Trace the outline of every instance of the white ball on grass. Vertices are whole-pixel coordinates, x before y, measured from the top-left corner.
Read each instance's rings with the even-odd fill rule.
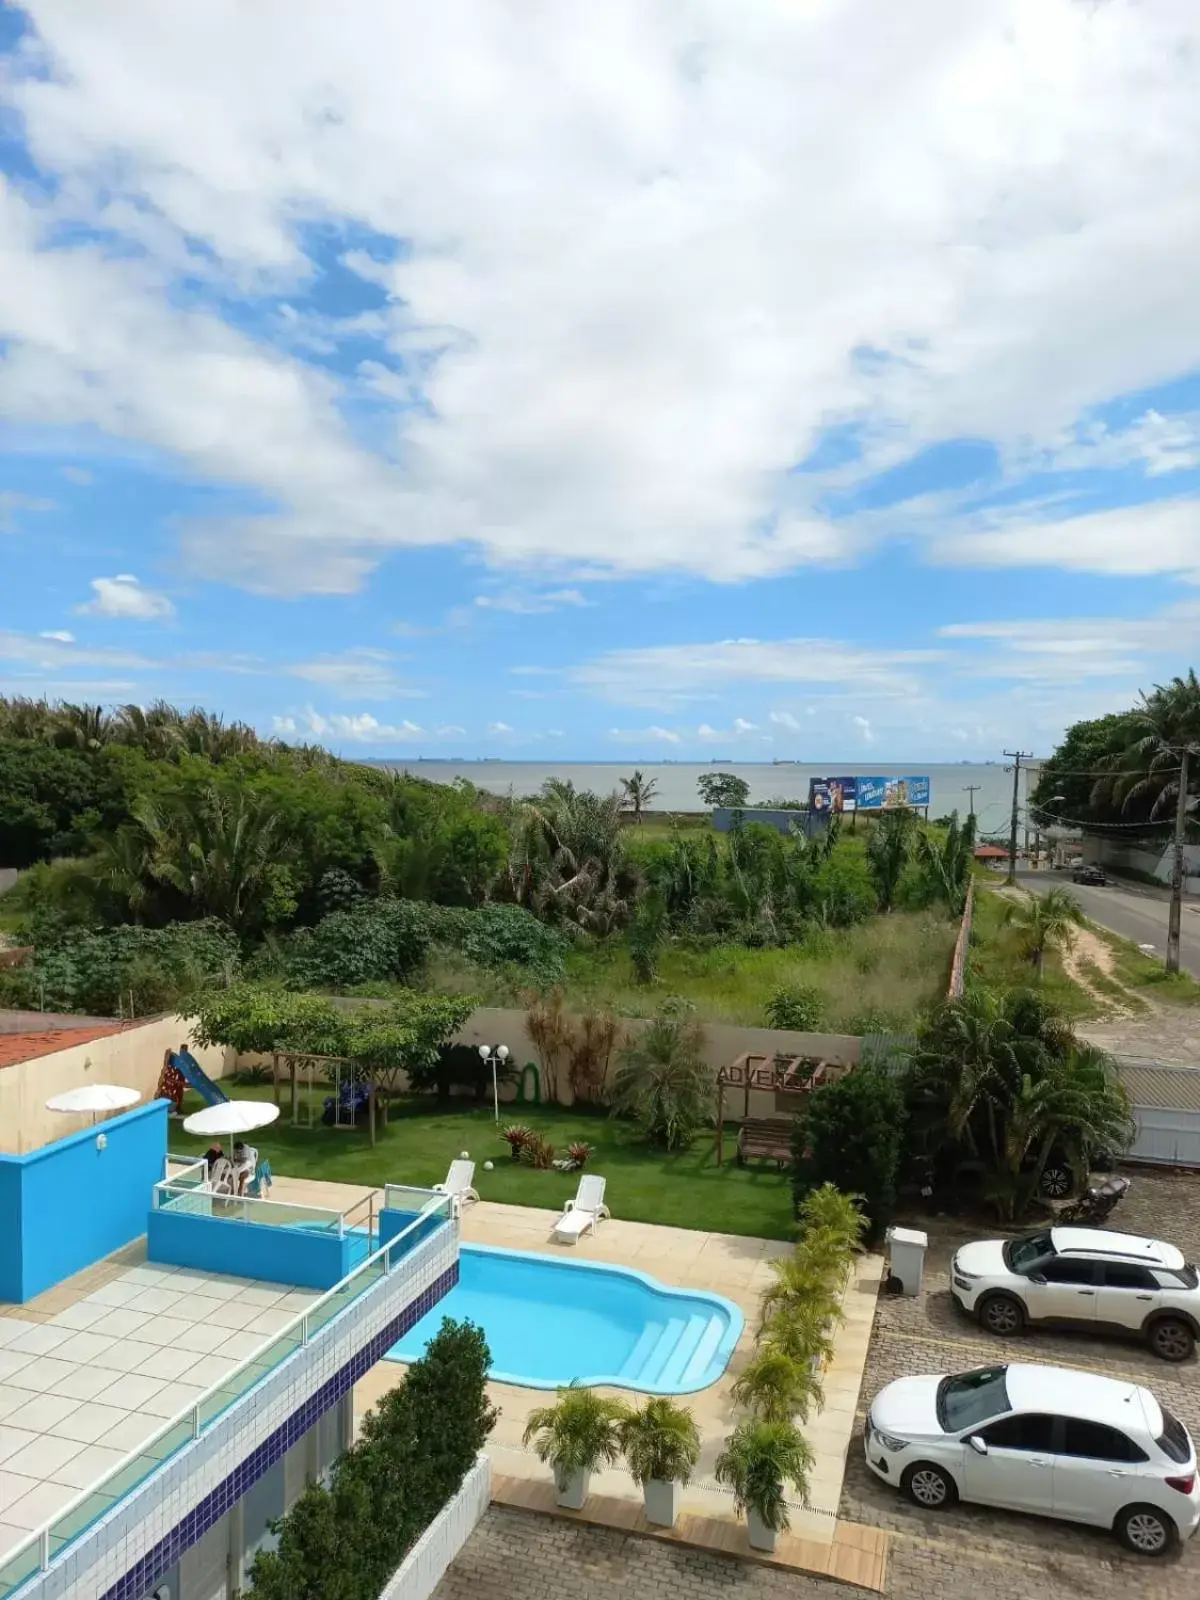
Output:
[[[494,1168],[494,1163],[490,1160],[486,1160],[484,1163],[484,1171],[492,1171]]]

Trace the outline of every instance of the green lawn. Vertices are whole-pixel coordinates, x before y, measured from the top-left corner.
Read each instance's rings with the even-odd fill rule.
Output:
[[[507,1146],[498,1136],[491,1109],[413,1098],[393,1105],[387,1127],[372,1150],[364,1130],[293,1127],[286,1103],[281,1121],[249,1137],[279,1175],[379,1186],[386,1182],[428,1184],[443,1180],[450,1162],[466,1150],[476,1162],[476,1184],[482,1199],[557,1209],[575,1192],[579,1175],[537,1171],[510,1161]],[[740,1235],[789,1239],[793,1228],[789,1177],[764,1164],[741,1170],[734,1159],[736,1128],[726,1129],[724,1166],[715,1167],[714,1132],[705,1132],[690,1150],[672,1155],[650,1150],[637,1141],[628,1125],[601,1115],[523,1107],[521,1120],[550,1139],[562,1154],[569,1143],[584,1139],[595,1148],[588,1168],[607,1178],[607,1199],[614,1217]],[[170,1142],[172,1154],[198,1156],[212,1140],[190,1137],[172,1120]],[[270,1085],[225,1086],[234,1098],[272,1099]],[[201,1108],[199,1098],[188,1092],[184,1113]],[[501,1128],[517,1109],[501,1107]],[[487,1158],[496,1162],[493,1172],[482,1169]],[[313,1091],[318,1110],[325,1091]]]

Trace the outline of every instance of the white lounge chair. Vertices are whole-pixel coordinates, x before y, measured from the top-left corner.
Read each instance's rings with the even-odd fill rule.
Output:
[[[459,1212],[466,1201],[479,1201],[479,1196],[473,1185],[475,1166],[473,1161],[460,1159],[452,1161],[445,1181],[433,1186],[435,1192],[450,1196],[453,1200],[455,1213]]]
[[[234,1196],[236,1185],[234,1167],[228,1157],[222,1156],[213,1163],[205,1187],[212,1195]]]
[[[573,1200],[568,1200],[566,1206],[553,1231],[553,1238],[562,1242],[574,1244],[588,1230],[594,1231],[601,1218],[608,1218],[611,1214],[604,1201],[606,1179],[598,1175],[587,1175],[580,1178],[576,1195]]]

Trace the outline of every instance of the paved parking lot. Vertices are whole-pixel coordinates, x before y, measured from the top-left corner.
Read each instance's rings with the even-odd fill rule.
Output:
[[[942,1573],[934,1593],[955,1597],[971,1594],[978,1583],[977,1559],[985,1563],[989,1586],[998,1570],[1022,1569],[1043,1588],[1057,1584],[1064,1593],[1121,1595],[1138,1600],[1200,1592],[1200,1542],[1193,1539],[1180,1556],[1155,1563],[1126,1554],[1110,1535],[1064,1523],[962,1506],[942,1515],[921,1512],[870,1474],[857,1450],[848,1465],[840,1510],[844,1516],[895,1531],[899,1557],[906,1546],[911,1559]],[[862,1417],[871,1396],[892,1379],[909,1374],[960,1370],[995,1360],[1031,1360],[1098,1371],[1148,1386],[1200,1437],[1200,1371],[1195,1360],[1178,1367],[1156,1359],[1139,1344],[1105,1336],[1038,1331],[1004,1342],[986,1335],[957,1309],[949,1293],[949,1261],[958,1244],[981,1234],[980,1226],[934,1217],[917,1222],[930,1233],[926,1297],[920,1302],[888,1298],[880,1300],[867,1361],[861,1400]],[[1194,1260],[1200,1255],[1200,1176],[1136,1172],[1130,1194],[1111,1220],[1112,1227],[1167,1237]]]
[[[1110,1535],[1051,1521],[961,1506],[941,1516],[920,1511],[870,1475],[852,1444],[840,1509],[843,1516],[893,1531],[886,1592],[895,1600],[1020,1600],[1034,1593],[1050,1600],[1184,1600],[1200,1591],[1200,1535],[1178,1556],[1151,1562],[1127,1555]],[[688,1600],[831,1600],[838,1591],[827,1583],[699,1552],[682,1550],[605,1529],[590,1528],[493,1507],[438,1590],[434,1600],[632,1600],[657,1591]],[[945,1218],[911,1218],[931,1234],[926,1296],[922,1302],[880,1299],[868,1355],[860,1413],[881,1385],[904,1374],[958,1370],[996,1359],[1030,1359],[1100,1371],[1149,1386],[1200,1438],[1200,1368],[1194,1361],[1180,1368],[1158,1361],[1137,1344],[1105,1338],[1038,1332],[1004,1344],[987,1337],[955,1307],[948,1293],[948,1264],[957,1245],[986,1231]],[[1193,1260],[1200,1259],[1200,1177],[1136,1172],[1130,1196],[1111,1220],[1114,1227],[1169,1238]]]

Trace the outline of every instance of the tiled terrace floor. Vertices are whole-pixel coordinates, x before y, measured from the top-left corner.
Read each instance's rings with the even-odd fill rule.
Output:
[[[20,1307],[0,1302],[0,1558],[143,1443],[263,1345],[318,1296],[313,1292],[145,1263],[144,1243],[137,1243]]]

